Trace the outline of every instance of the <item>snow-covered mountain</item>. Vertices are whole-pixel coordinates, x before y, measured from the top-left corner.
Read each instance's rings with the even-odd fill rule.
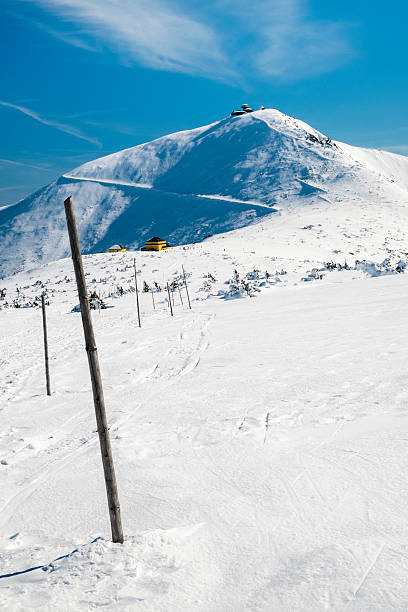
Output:
[[[0,275],[4,276],[22,268],[66,256],[68,248],[63,202],[68,195],[73,195],[84,252],[107,250],[111,243],[120,242],[131,248],[138,248],[152,235],[161,235],[174,245],[202,240],[209,235],[241,228],[266,216],[264,222],[273,234],[279,222],[277,210],[284,214],[317,204],[324,212],[351,201],[365,209],[379,207],[391,224],[384,226],[384,235],[405,225],[408,196],[408,158],[385,152],[358,148],[333,141],[306,124],[272,109],[265,109],[239,117],[229,117],[210,125],[169,135],[82,165],[14,206],[0,209],[0,239],[3,247]]]
[[[270,109],[180,133],[86,164],[16,206],[0,210],[4,269],[28,268],[0,281],[1,406],[0,459],[0,546],[1,610],[37,609],[86,611],[102,606],[109,611],[191,610],[195,612],[324,610],[356,612],[406,610],[408,598],[406,439],[400,436],[408,427],[406,375],[408,319],[404,316],[408,283],[408,159],[388,153],[359,149],[329,140],[308,126]],[[124,546],[110,544],[108,514],[74,272],[70,256],[29,269],[28,264],[69,254],[62,200],[73,194],[83,243],[92,252],[118,241],[136,247],[153,232],[175,243],[216,235],[162,252],[93,253],[83,257],[89,292],[96,292],[105,308],[93,313],[125,534]],[[52,395],[46,396],[43,366],[40,294],[46,293]],[[133,261],[137,259],[141,328],[136,313]],[[187,298],[183,269],[187,272],[190,307]]]

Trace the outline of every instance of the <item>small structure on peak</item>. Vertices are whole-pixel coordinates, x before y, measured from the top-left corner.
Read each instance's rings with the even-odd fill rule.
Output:
[[[242,108],[238,110],[234,110],[231,112],[231,116],[238,116],[243,115],[247,113],[251,113],[255,111],[247,105],[249,104],[242,104],[241,107]]]
[[[157,237],[154,237],[147,241],[146,242],[145,247],[140,248],[143,251],[160,251],[171,248],[171,244],[170,246],[166,241],[161,238]]]
[[[108,252],[109,253],[123,253],[126,251],[126,247],[123,246],[123,244],[114,244],[113,246],[109,247]]]

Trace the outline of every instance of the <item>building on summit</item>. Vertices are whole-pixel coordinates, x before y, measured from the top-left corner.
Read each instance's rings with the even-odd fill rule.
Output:
[[[247,105],[249,104],[242,104],[241,107],[242,108],[238,110],[234,110],[231,112],[231,116],[238,116],[243,115],[247,113],[251,113],[255,111]]]

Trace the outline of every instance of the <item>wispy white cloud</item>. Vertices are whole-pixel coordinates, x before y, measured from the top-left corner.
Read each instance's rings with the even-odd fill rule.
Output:
[[[261,32],[265,42],[264,49],[257,55],[256,64],[260,71],[267,75],[278,76],[284,76],[288,78],[303,78],[330,70],[343,63],[351,54],[351,48],[347,37],[345,24],[319,20],[309,20],[304,13],[305,3],[301,0],[278,0],[271,12],[267,2],[263,4]]]
[[[51,29],[50,33],[74,45],[94,49],[95,39],[114,49],[128,63],[135,61],[147,67],[237,82],[250,76],[258,78],[300,79],[333,69],[348,59],[352,53],[347,34],[347,24],[313,19],[307,15],[308,0],[261,0],[249,6],[248,0],[208,0],[204,3],[196,1],[177,0],[29,0],[60,17],[59,30]],[[74,33],[70,24],[68,35],[66,22],[77,25]]]
[[[233,72],[221,50],[218,35],[211,27],[188,15],[186,7],[177,8],[174,3],[163,0],[94,0],[32,0],[37,4],[49,10],[64,20],[85,27],[90,35],[102,40],[121,54],[126,61],[137,61],[145,66],[157,69],[229,79],[233,78]]]
[[[15,160],[11,160],[0,158],[0,164],[5,164],[14,166],[25,167],[45,171],[49,171],[49,168],[46,168],[39,166],[27,163],[14,161]]]
[[[301,79],[334,69],[349,59],[353,52],[349,37],[349,24],[316,19],[307,15],[308,0],[258,0],[253,10],[248,10],[248,2],[244,0],[212,0],[216,3],[220,1],[223,7],[237,22],[237,29],[243,33],[244,43],[238,51],[241,65],[245,65],[248,71],[252,69],[260,78],[271,77],[281,79]]]
[[[44,118],[39,115],[34,111],[28,108],[15,104],[0,100],[0,106],[12,109],[20,112],[38,122],[51,127],[75,137],[86,141],[101,147],[101,143],[96,138],[92,138],[84,134],[78,129],[75,127]]]
[[[47,32],[50,35],[59,40],[63,42],[82,49],[94,52],[98,49],[85,40],[84,35],[86,36],[88,32],[71,33],[73,32],[64,32],[50,27],[42,23],[36,22],[35,25],[40,29]]]
[[[26,185],[10,185],[12,186],[8,186],[0,187],[0,192],[7,191],[11,191],[19,189],[22,189],[28,186]],[[3,208],[1,205],[0,208]]]

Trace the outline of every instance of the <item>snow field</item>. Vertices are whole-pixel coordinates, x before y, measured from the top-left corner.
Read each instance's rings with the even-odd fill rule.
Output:
[[[405,610],[407,598],[407,481],[405,367],[408,349],[401,340],[407,333],[405,309],[408,278],[403,274],[368,279],[365,270],[326,271],[323,279],[305,283],[300,279],[320,261],[313,259],[314,239],[304,246],[308,261],[274,256],[281,246],[257,240],[257,251],[250,253],[251,237],[243,243],[240,230],[185,249],[180,247],[161,254],[136,253],[140,280],[160,282],[179,276],[183,263],[188,273],[193,309],[176,302],[174,319],[170,317],[163,293],[156,293],[157,310],[153,312],[150,294],[141,294],[142,328],[137,327],[134,293],[105,299],[112,308],[93,313],[126,538],[124,548],[110,544],[108,517],[89,378],[79,313],[69,312],[77,302],[71,261],[63,260],[5,279],[10,296],[18,285],[29,298],[39,292],[38,279],[46,285],[50,301],[48,310],[52,397],[45,397],[40,309],[2,309],[2,411],[0,517],[0,576],[42,565],[46,568],[0,579],[0,602],[4,609],[87,610],[102,606],[109,610],[241,610],[364,611]],[[109,287],[131,285],[133,253],[84,257],[89,289],[109,293]],[[261,289],[257,297],[227,301],[215,296],[236,267],[241,275],[254,268],[287,271],[279,283]],[[299,235],[313,236],[304,216],[292,220]],[[209,271],[217,280],[210,291],[201,290]],[[245,231],[264,233],[260,223]]]

